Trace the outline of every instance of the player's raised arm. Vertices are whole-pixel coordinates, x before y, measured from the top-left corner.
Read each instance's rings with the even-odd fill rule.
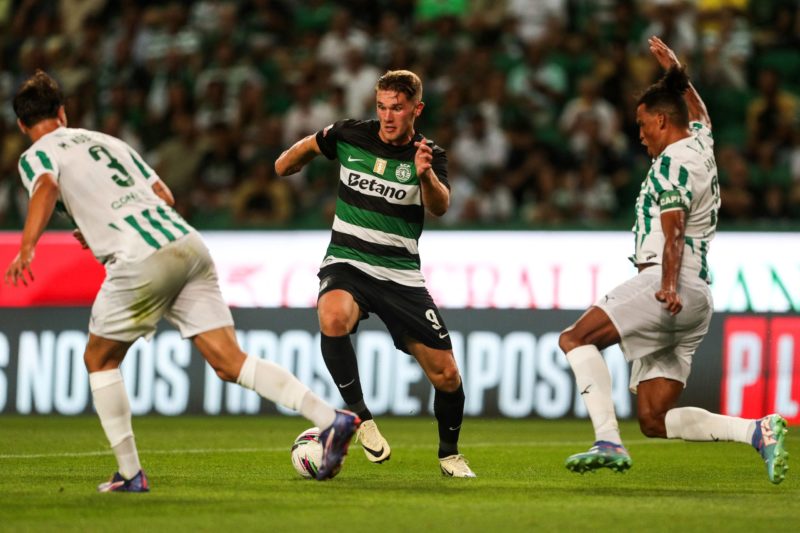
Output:
[[[45,229],[54,211],[59,195],[59,186],[52,174],[43,174],[35,182],[23,231],[20,249],[17,255],[8,267],[5,276],[6,283],[13,283],[16,287],[20,281],[26,286],[25,272],[27,271],[30,281],[35,280],[30,266],[33,259],[35,246]]]
[[[295,173],[299,171],[309,162],[322,152],[316,140],[316,134],[312,134],[298,141],[291,147],[287,150],[283,152],[275,162],[275,170],[278,176],[287,176]]]
[[[707,109],[699,94],[690,82],[689,87],[684,94],[684,98],[688,108],[690,121],[694,121],[701,122],[710,129],[711,123]],[[653,36],[648,39],[649,46],[651,52],[664,70],[672,68],[681,69],[682,66],[675,53],[658,37]]]
[[[423,203],[428,211],[435,216],[441,216],[445,214],[449,207],[450,195],[450,191],[445,185],[441,183],[432,167],[433,155],[431,144],[423,139],[423,141],[414,143],[417,148],[415,156],[415,164],[420,181]]]

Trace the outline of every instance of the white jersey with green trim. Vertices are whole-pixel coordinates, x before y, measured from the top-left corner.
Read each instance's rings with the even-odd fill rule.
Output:
[[[113,258],[125,262],[141,261],[163,246],[195,230],[187,223],[151,189],[159,177],[128,144],[109,135],[89,130],[61,127],[43,136],[21,155],[19,162],[19,172],[24,185],[31,195],[38,178],[46,173],[52,175],[59,185],[59,208],[66,211],[80,231],[96,258],[105,264]]]
[[[711,280],[707,259],[710,242],[715,236],[720,200],[717,170],[713,149],[714,144],[711,129],[699,122],[691,122],[690,127],[691,135],[670,145],[654,160],[645,180],[642,184],[635,208],[636,220],[632,229],[636,238],[634,255],[629,258],[635,265],[647,263],[661,264],[665,240],[661,225],[660,214],[668,211],[682,209],[686,212],[685,245],[681,267],[682,271],[696,272],[699,277],[710,284]]]

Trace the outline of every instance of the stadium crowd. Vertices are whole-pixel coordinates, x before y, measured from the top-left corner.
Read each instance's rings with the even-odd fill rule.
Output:
[[[374,118],[374,83],[385,70],[407,68],[423,78],[425,107],[417,128],[448,151],[452,203],[447,215],[430,223],[446,227],[623,227],[631,225],[633,203],[649,163],[635,124],[635,97],[661,72],[647,50],[646,37],[657,34],[680,54],[709,108],[715,136],[722,199],[721,226],[800,221],[800,0],[470,0],[267,0],[168,2],[133,0],[0,0],[0,227],[20,228],[27,202],[16,163],[26,144],[15,123],[11,101],[18,85],[38,67],[53,75],[64,89],[70,126],[96,129],[119,137],[138,149],[174,191],[180,211],[198,228],[267,227],[300,228],[329,226],[335,200],[339,167],[320,158],[289,179],[277,179],[272,163],[292,142],[341,118]]]

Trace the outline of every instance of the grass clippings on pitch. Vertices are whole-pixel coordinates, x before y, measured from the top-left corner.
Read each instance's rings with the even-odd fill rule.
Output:
[[[584,475],[572,474],[562,466],[567,455],[587,449],[593,440],[589,421],[498,420],[466,419],[460,448],[479,477],[475,479],[443,479],[436,458],[436,426],[433,418],[382,418],[377,421],[393,449],[391,460],[381,465],[370,464],[356,444],[338,478],[324,483],[302,480],[292,468],[289,451],[295,436],[312,424],[295,417],[143,417],[133,420],[140,454],[152,486],[150,494],[97,494],[94,487],[111,475],[116,466],[96,417],[0,417],[0,531],[88,531],[131,530],[156,531],[274,531],[369,532],[418,531],[438,532],[507,531],[749,531],[792,528],[800,514],[800,484],[791,469],[781,486],[769,484],[761,458],[748,446],[734,443],[687,443],[643,438],[635,423],[622,423],[623,434],[635,464],[626,475],[605,471]],[[792,453],[796,439],[791,428],[787,447]]]

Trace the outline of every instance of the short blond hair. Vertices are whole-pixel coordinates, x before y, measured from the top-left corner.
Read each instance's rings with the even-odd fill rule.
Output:
[[[390,70],[381,76],[376,85],[376,91],[394,91],[405,94],[410,101],[421,101],[423,92],[422,83],[419,77],[415,73],[408,70]]]

